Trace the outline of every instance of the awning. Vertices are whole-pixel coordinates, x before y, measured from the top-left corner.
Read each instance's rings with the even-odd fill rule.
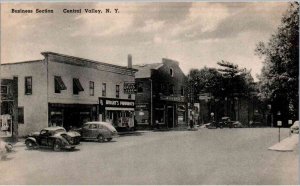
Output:
[[[62,90],[66,90],[67,88],[64,83],[61,77],[59,76],[55,76],[55,82],[57,86],[58,84],[59,89]]]
[[[74,84],[76,89],[79,91],[84,91],[84,90],[79,80],[80,79],[74,78],[73,81]]]
[[[106,107],[105,110],[109,110],[120,111],[134,111],[134,108],[125,108],[111,107]]]

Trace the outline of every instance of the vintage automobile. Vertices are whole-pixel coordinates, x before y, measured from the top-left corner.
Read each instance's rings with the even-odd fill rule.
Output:
[[[299,121],[295,121],[294,123],[290,128],[290,133],[295,134],[299,134]]]
[[[85,140],[95,139],[99,142],[111,141],[113,138],[118,136],[117,130],[111,124],[107,122],[103,122],[96,121],[92,122],[88,122],[84,124],[83,125],[82,127],[77,129],[72,129],[75,131],[79,132],[81,135],[81,139],[87,139]]]
[[[237,121],[233,121],[229,118],[231,117],[224,116],[226,117],[222,117],[220,123],[219,121],[219,125],[223,127],[234,128],[242,128],[243,126],[241,122]]]
[[[62,127],[47,127],[38,132],[33,133],[28,136],[25,141],[26,147],[29,149],[33,149],[38,147],[42,147],[53,148],[54,151],[59,151],[62,149],[67,149],[65,148],[73,149],[78,145],[80,144],[80,135],[79,133],[74,131],[68,132]]]
[[[7,158],[8,154],[14,151],[13,148],[12,144],[5,142],[1,139],[0,140],[0,158],[1,160],[5,160]]]

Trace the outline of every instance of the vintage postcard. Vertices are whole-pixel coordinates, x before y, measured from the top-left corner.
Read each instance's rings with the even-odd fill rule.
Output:
[[[1,2],[0,33],[1,48],[0,151],[0,185],[299,185],[299,2],[200,2],[100,2]]]

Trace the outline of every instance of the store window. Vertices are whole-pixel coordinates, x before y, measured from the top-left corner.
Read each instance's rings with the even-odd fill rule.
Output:
[[[32,93],[32,78],[30,75],[29,77],[25,77],[25,95],[31,95]]]
[[[116,98],[119,98],[120,96],[120,86],[118,85],[116,85]]]
[[[165,123],[165,113],[164,108],[156,108],[155,111],[155,123],[157,123],[157,122],[161,124]]]
[[[55,93],[61,93],[61,90],[66,90],[67,88],[64,83],[61,77],[59,76],[54,76],[54,85]]]
[[[89,84],[90,96],[94,96],[94,82],[92,81],[90,81]]]
[[[18,124],[24,124],[24,107],[18,107]]]
[[[102,83],[102,96],[105,97],[106,97],[106,83]]]
[[[73,93],[74,95],[78,95],[80,91],[84,91],[84,90],[78,78],[73,78]]]

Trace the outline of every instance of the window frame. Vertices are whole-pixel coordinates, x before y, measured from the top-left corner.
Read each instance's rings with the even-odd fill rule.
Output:
[[[107,85],[106,83],[102,83],[102,97],[106,97],[106,93]]]
[[[116,85],[116,98],[120,98],[120,85]]]
[[[89,81],[89,87],[90,93],[89,91],[90,95],[90,96],[94,96],[94,94],[95,86],[94,81]]]
[[[32,95],[32,91],[33,93],[32,88],[33,90],[32,81],[32,76],[25,76],[24,81],[25,81],[24,84],[24,89],[25,95]],[[28,79],[29,81],[30,82],[27,81]]]
[[[18,124],[24,124],[24,118],[25,120],[24,113],[24,107],[18,107]],[[21,114],[20,109],[22,110],[22,116],[20,116],[20,112]],[[22,117],[21,119],[19,118]]]

